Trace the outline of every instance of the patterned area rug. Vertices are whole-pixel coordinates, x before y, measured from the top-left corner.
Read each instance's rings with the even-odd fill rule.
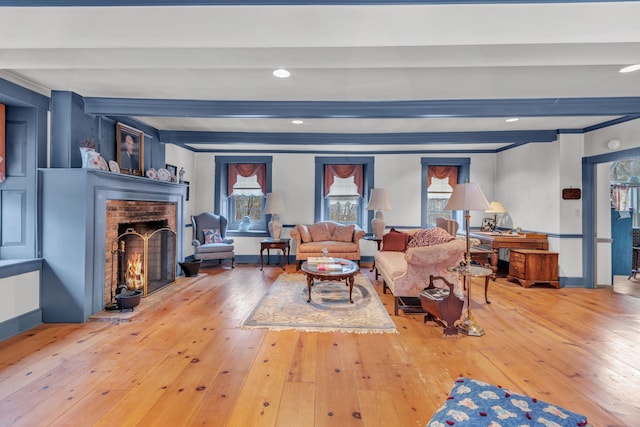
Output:
[[[349,289],[345,282],[315,281],[311,293],[311,302],[307,303],[308,294],[306,278],[303,274],[292,274],[282,273],[243,323],[242,329],[266,328],[272,330],[288,330],[295,329],[311,332],[340,332],[365,334],[370,333],[397,333],[395,326],[367,277],[360,274],[356,275],[353,290],[353,304],[349,303]]]

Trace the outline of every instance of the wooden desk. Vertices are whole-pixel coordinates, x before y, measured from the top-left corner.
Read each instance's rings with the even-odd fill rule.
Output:
[[[546,234],[523,233],[521,234],[504,234],[489,232],[470,232],[469,236],[480,240],[483,245],[487,245],[491,247],[493,251],[491,258],[491,267],[497,269],[498,263],[498,251],[500,248],[515,249],[525,249],[548,250],[548,242]]]

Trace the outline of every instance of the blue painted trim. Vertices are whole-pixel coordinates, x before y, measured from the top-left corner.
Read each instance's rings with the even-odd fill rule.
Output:
[[[557,140],[557,130],[526,130],[522,131],[488,131],[466,132],[434,132],[412,133],[361,134],[341,133],[297,133],[281,132],[277,133],[255,132],[206,132],[184,131],[160,131],[161,142],[181,145],[206,143],[215,144],[261,144],[284,145],[313,145],[320,144],[343,145],[363,144],[372,145],[387,145],[462,144],[485,143],[514,143],[551,142]]]
[[[45,96],[8,81],[0,78],[0,103],[16,106],[25,107],[35,107],[49,112],[49,98]]]
[[[0,342],[20,333],[24,332],[42,324],[42,312],[40,308],[31,312],[23,314],[15,318],[10,319],[4,322],[0,323]]]
[[[585,116],[640,115],[640,97],[565,98],[485,99],[440,100],[366,101],[250,101],[220,100],[216,101],[194,100],[86,97],[85,102],[85,112],[89,114],[102,115],[162,116],[237,118],[334,118],[351,117],[376,118],[443,118],[466,117],[512,117]]]
[[[363,203],[367,203],[369,199],[371,189],[374,188],[374,171],[375,157],[361,157],[343,156],[352,152],[346,153],[342,152],[342,157],[315,157],[315,176],[314,180],[315,184],[314,203],[314,223],[325,220],[322,215],[324,204],[324,166],[327,164],[362,164],[364,177],[363,187]],[[373,211],[366,211],[366,220],[362,221],[366,223],[360,224],[364,231],[369,231],[369,225],[374,215]]]
[[[629,116],[622,117],[615,119],[610,120],[599,124],[587,127],[582,129],[582,133],[585,133],[604,128],[635,120],[640,118],[640,115],[627,115]]]
[[[28,259],[26,260],[4,260],[0,261],[0,279],[13,276],[35,271],[41,271],[42,267],[43,259]]]
[[[348,154],[353,155],[369,155],[374,154],[378,155],[401,154],[494,154],[497,150],[489,149],[484,150],[408,150],[404,151],[400,150],[391,150],[373,151],[369,150],[355,151],[349,151]],[[184,148],[189,149],[193,152],[201,153],[234,154],[247,154],[265,153],[266,149],[220,149],[216,148],[206,149],[195,149],[185,146]],[[330,150],[297,150],[293,149],[287,150],[267,150],[271,154],[308,154],[329,155],[333,154],[338,155],[344,155],[346,151]],[[330,145],[328,143],[323,145]]]
[[[0,7],[91,7],[156,6],[258,6],[281,5],[446,5],[491,4],[541,4],[570,3],[615,2],[615,0],[0,0]]]
[[[585,282],[584,278],[580,277],[560,277],[559,279],[561,288],[585,288]]]

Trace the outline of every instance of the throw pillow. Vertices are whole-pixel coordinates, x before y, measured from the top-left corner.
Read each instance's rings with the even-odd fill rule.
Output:
[[[330,240],[341,242],[353,242],[353,237],[355,226],[351,225],[346,226],[344,225],[337,225]]]
[[[203,229],[204,241],[205,244],[209,244],[214,243],[214,230],[212,229]]]
[[[382,247],[381,251],[395,251],[402,252],[406,251],[407,245],[410,236],[406,233],[398,231],[392,228],[389,233],[382,236]]]
[[[302,242],[304,243],[311,242],[312,240],[309,230],[308,225],[298,224],[297,227],[301,237]]]
[[[436,226],[435,228],[424,229],[420,230],[413,234],[407,245],[408,248],[415,247],[430,246],[445,243],[455,239],[456,238],[451,235],[445,230]]]
[[[308,226],[310,234],[312,238],[312,241],[316,242],[321,241],[327,241],[331,240],[331,234],[328,227],[327,223],[316,223]]]
[[[223,241],[221,234],[219,229],[203,229],[204,239],[205,244],[218,243],[222,243]]]

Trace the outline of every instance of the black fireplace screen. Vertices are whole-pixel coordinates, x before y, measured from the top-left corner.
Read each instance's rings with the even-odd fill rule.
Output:
[[[148,222],[140,224],[123,224],[118,237],[118,263],[116,288],[126,288],[130,290],[143,290],[144,297],[174,282],[176,275],[176,233],[159,222]]]

